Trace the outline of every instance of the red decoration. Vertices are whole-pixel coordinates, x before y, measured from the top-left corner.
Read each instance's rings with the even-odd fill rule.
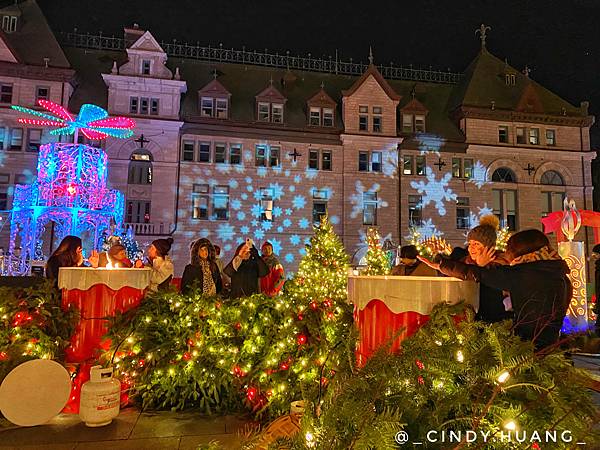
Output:
[[[138,365],[141,369],[142,368],[145,366],[145,361],[144,359],[140,359],[138,363]]]
[[[424,369],[424,365],[423,362],[417,359],[416,361],[415,359],[415,362],[417,366],[420,370],[423,370]]]
[[[306,344],[307,340],[307,336],[303,334],[299,334],[297,337],[297,341],[298,345],[302,345]]]
[[[194,342],[191,338],[187,340],[187,345],[191,347],[195,346],[194,345]]]
[[[242,327],[241,323],[239,322],[237,322],[234,327],[235,327],[236,330],[240,330]]]
[[[280,364],[280,369],[283,370],[288,370],[289,368],[289,364],[285,362],[284,362]]]
[[[531,448],[536,450],[540,450],[540,447],[538,443],[536,442],[534,442],[531,447]]]
[[[8,353],[3,351],[1,352],[0,353],[0,361],[4,361],[8,360]]]
[[[188,361],[191,359],[191,354],[189,352],[185,352],[183,355],[183,360]]]
[[[332,303],[330,299],[325,299],[323,303],[324,306],[328,308],[332,306]]]
[[[312,301],[310,304],[310,307],[314,310],[318,309],[318,305],[316,301]]]
[[[298,314],[298,316],[297,316],[299,321],[302,321],[303,320],[303,316],[302,314]]]
[[[215,306],[217,309],[221,309],[222,304],[219,302],[218,301],[215,305]]]
[[[328,382],[329,380],[325,377],[321,377],[321,378],[320,382],[322,386],[325,386]]]
[[[417,379],[419,384],[424,385],[424,383],[425,383],[423,378],[422,376],[418,376],[418,378]]]
[[[240,377],[244,377],[246,374],[246,372],[241,369],[239,365],[235,365],[232,370],[234,375],[235,376]]]
[[[13,327],[22,326],[32,321],[32,316],[28,314],[29,313],[25,311],[21,311],[16,313],[13,319]]]
[[[251,388],[248,388],[246,396],[247,396],[248,400],[252,402],[256,397],[258,390],[257,392],[257,388],[253,387],[249,387]]]
[[[334,318],[334,313],[330,311],[328,312],[327,313],[327,319],[329,320],[333,320]]]

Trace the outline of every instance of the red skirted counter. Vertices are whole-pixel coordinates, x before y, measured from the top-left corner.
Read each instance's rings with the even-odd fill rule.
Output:
[[[105,341],[104,337],[108,330],[108,322],[105,318],[113,316],[139,306],[150,280],[151,269],[101,268],[96,269],[88,268],[60,268],[59,273],[58,285],[62,292],[62,305],[65,309],[71,306],[79,310],[80,314],[80,320],[71,339],[71,345],[66,351],[66,363],[79,363],[78,373],[74,383],[69,403],[64,411],[77,413],[79,409],[79,391],[82,383],[89,379],[89,369],[94,363],[97,357],[103,348],[107,348],[110,343]]]
[[[362,366],[371,355],[394,335],[400,331],[398,338],[393,342],[391,350],[398,351],[402,340],[412,335],[429,320],[429,314],[435,305],[444,302],[454,304],[463,301],[477,309],[479,301],[479,287],[477,283],[445,277],[383,276],[349,276],[348,285],[348,302],[354,304],[354,319],[359,331],[359,342],[357,350],[357,362]]]

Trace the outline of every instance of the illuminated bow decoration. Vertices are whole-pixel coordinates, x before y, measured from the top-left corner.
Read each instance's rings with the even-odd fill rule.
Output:
[[[132,136],[135,123],[132,119],[124,117],[109,117],[107,111],[100,107],[92,104],[85,104],[81,106],[79,114],[75,117],[59,104],[46,100],[38,100],[38,105],[49,112],[43,112],[15,105],[10,106],[15,110],[36,116],[42,119],[19,118],[18,122],[23,124],[50,127],[58,127],[49,133],[54,135],[67,134],[73,134],[80,130],[85,137],[92,140],[99,140],[111,137],[127,139]]]

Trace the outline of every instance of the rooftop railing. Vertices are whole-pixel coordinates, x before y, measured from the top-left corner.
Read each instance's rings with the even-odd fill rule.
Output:
[[[253,65],[291,70],[308,71],[344,75],[361,76],[369,66],[363,62],[343,61],[333,57],[325,58],[313,58],[310,53],[306,56],[292,56],[289,51],[284,54],[274,53],[269,53],[267,49],[262,52],[246,50],[244,46],[241,50],[224,48],[221,43],[218,47],[185,44],[174,42],[160,42],[161,47],[169,57],[186,58],[210,62],[227,63]],[[427,82],[456,84],[461,78],[463,74],[447,71],[440,71],[409,67],[396,66],[391,63],[387,66],[377,65],[378,69],[384,78],[394,80],[407,80]],[[126,39],[112,36],[104,36],[101,32],[96,35],[79,33],[75,31],[58,33],[58,38],[63,46],[90,49],[124,51],[126,47]]]

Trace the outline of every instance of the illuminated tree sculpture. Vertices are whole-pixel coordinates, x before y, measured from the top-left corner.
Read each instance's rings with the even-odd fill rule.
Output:
[[[390,273],[389,261],[386,253],[383,249],[380,240],[380,236],[378,232],[375,228],[369,228],[367,235],[368,250],[366,255],[367,265],[365,272],[366,275],[386,275]]]
[[[121,117],[109,118],[107,112],[101,108],[90,104],[83,105],[78,116],[74,117],[60,105],[41,99],[38,104],[50,113],[42,112],[13,105],[16,110],[34,115],[40,119],[18,118],[21,124],[57,127],[49,134],[75,134],[75,143],[50,143],[40,147],[37,169],[37,177],[31,185],[15,185],[9,249],[13,254],[16,247],[21,246],[21,259],[18,271],[22,274],[29,270],[29,261],[43,259],[42,238],[46,226],[53,222],[55,237],[59,241],[68,234],[77,235],[89,233],[95,249],[101,246],[104,232],[110,225],[111,219],[119,225],[123,220],[124,198],[121,192],[107,188],[107,154],[99,148],[76,143],[78,131],[88,138],[98,140],[109,136],[124,138],[130,137],[135,124],[133,120]]]

